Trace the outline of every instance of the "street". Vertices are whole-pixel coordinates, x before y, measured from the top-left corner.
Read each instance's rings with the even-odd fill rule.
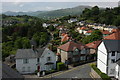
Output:
[[[90,65],[89,64],[86,64],[79,66],[66,71],[62,71],[55,73],[44,76],[43,78],[52,78],[50,77],[55,78],[82,78],[86,79],[84,78],[91,80],[93,80],[90,75]]]

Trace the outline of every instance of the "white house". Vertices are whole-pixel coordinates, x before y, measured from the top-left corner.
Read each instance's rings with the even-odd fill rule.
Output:
[[[102,72],[107,74],[108,76],[113,77],[114,77],[120,80],[120,78],[118,77],[120,77],[119,73],[120,71],[120,67],[118,63],[117,62],[120,58],[120,44],[119,46],[120,42],[120,37],[119,33],[116,33],[112,34],[107,37],[106,38],[106,39],[102,41],[102,43],[98,46],[97,59],[97,69],[98,67],[101,71]]]
[[[115,68],[116,71],[114,72],[116,72],[115,75],[116,73],[115,77],[120,80],[120,58],[117,62],[117,64]]]
[[[72,19],[68,20],[68,23],[72,23],[77,21],[77,19],[75,18],[70,18]]]
[[[49,26],[50,26],[50,24],[44,23],[41,25],[46,28]]]
[[[54,53],[50,50],[47,48],[41,48],[37,49],[33,48],[34,49],[19,49],[17,50],[16,59],[16,69],[22,74],[30,73],[34,73],[36,70],[41,71],[47,70],[46,71],[53,69],[56,69],[56,57],[55,53]]]

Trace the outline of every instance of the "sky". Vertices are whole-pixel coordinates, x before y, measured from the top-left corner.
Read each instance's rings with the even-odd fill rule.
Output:
[[[21,12],[36,11],[46,11],[55,10],[59,9],[70,8],[82,5],[96,6],[96,5],[100,7],[114,7],[118,6],[118,1],[120,0],[114,0],[114,3],[113,0],[60,0],[62,1],[54,0],[0,0],[3,2],[1,3],[0,4],[2,4],[2,6],[0,8],[0,13],[3,12],[10,11],[17,12]]]

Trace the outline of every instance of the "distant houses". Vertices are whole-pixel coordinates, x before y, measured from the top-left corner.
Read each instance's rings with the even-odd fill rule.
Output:
[[[98,47],[97,56],[97,68],[101,70],[100,71],[106,74],[111,77],[114,77],[120,80],[120,31],[118,28],[118,31],[108,36],[104,37],[104,39]]]
[[[22,74],[35,73],[35,71],[48,71],[54,69],[56,69],[56,57],[55,53],[50,50],[47,48],[43,48],[35,49],[34,47],[31,49],[18,49],[16,55],[16,69]]]
[[[70,18],[72,19],[68,20],[68,23],[71,23],[79,21],[75,18]]]

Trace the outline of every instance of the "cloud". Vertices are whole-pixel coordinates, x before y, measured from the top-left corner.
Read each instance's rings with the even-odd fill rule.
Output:
[[[23,7],[25,5],[21,4],[20,3],[19,7]]]
[[[59,0],[61,1],[57,0],[0,0],[3,2],[118,2],[120,0]]]

